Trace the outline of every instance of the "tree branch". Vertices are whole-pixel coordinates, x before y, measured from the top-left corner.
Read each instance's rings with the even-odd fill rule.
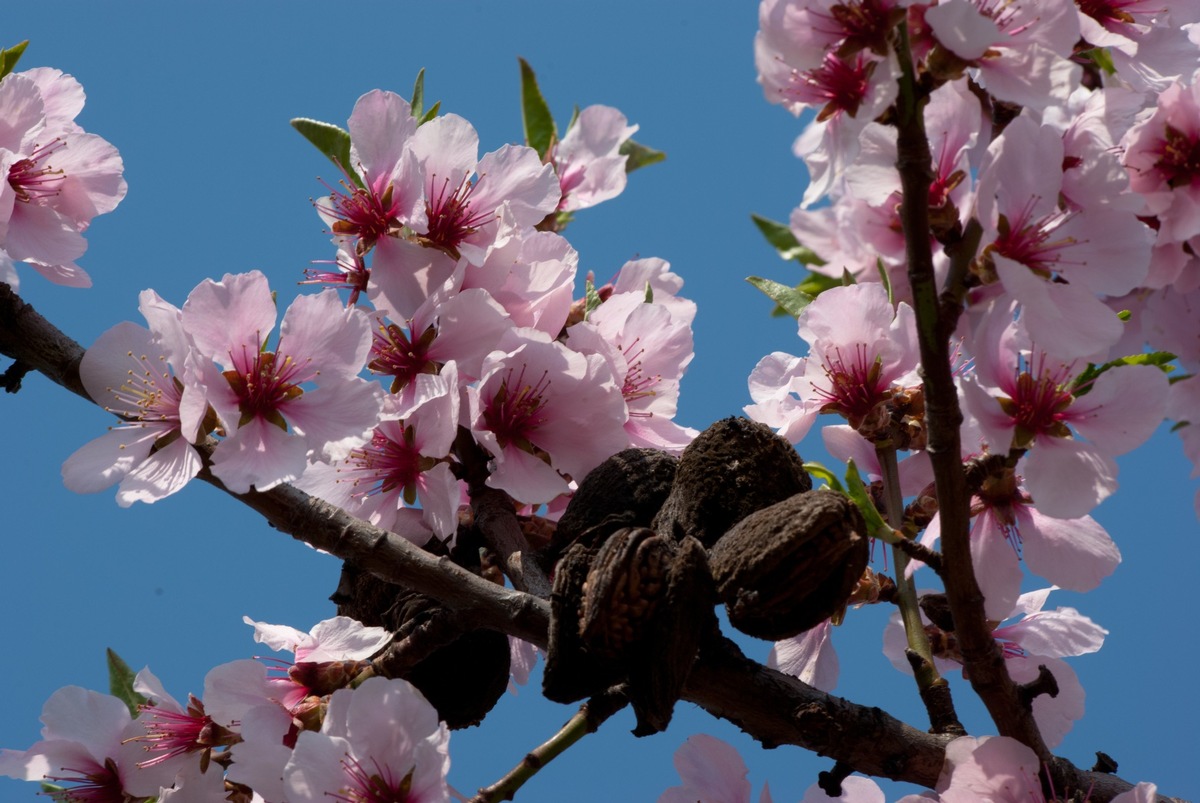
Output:
[[[796,679],[747,659],[733,643],[724,638],[704,645],[685,687],[682,697],[737,725],[768,748],[789,743],[836,759],[863,773],[933,787],[940,775],[947,738],[915,729],[875,707],[862,706],[819,691]],[[544,599],[496,585],[454,564],[449,558],[430,555],[399,536],[354,518],[338,508],[284,484],[262,493],[232,494],[205,467],[199,476],[263,515],[274,528],[356,565],[386,581],[403,585],[436,599],[481,626],[518,637],[545,648],[551,607]],[[63,387],[91,401],[79,381],[78,366],[84,349],[47,321],[0,282],[0,353],[29,365]],[[1092,788],[1092,803],[1104,803],[1133,785],[1109,774],[1079,770],[1068,762],[1054,758],[1055,769],[1075,788]],[[197,447],[208,463],[212,442]]]
[[[905,237],[909,279],[917,325],[925,397],[929,455],[933,466],[940,514],[944,581],[964,661],[973,688],[985,704],[1000,734],[1015,738],[1030,747],[1044,763],[1052,757],[1033,718],[1031,709],[1024,704],[1017,685],[1010,678],[1001,652],[985,620],[982,595],[974,574],[969,543],[970,498],[962,463],[959,429],[963,420],[952,372],[949,339],[953,327],[952,316],[942,314],[933,266],[928,208],[932,161],[922,116],[927,98],[919,97],[904,25],[900,25],[896,43],[903,74],[897,116],[897,167],[901,178],[903,198],[900,213]]]

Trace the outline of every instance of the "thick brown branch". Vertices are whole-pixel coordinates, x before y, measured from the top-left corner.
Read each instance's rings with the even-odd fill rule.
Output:
[[[860,772],[932,787],[940,774],[947,736],[937,736],[912,728],[879,709],[866,707],[819,691],[796,679],[746,659],[731,641],[705,645],[684,689],[684,698],[737,725],[768,747],[791,743],[850,765]],[[199,476],[263,515],[275,528],[364,569],[389,582],[404,585],[436,599],[480,626],[513,635],[545,648],[551,607],[544,599],[496,585],[454,564],[448,557],[433,557],[400,537],[352,517],[341,510],[284,484],[264,493],[232,494],[205,468]],[[77,374],[83,349],[0,283],[0,353],[29,364],[55,382],[87,399]],[[1112,775],[1078,770],[1066,761],[1054,759],[1055,771],[1072,788],[1093,788],[1092,803],[1103,803],[1132,785]],[[207,460],[212,450],[209,444],[198,447]]]

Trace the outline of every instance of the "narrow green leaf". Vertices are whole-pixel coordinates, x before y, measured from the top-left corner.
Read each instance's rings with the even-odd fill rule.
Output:
[[[1172,425],[1169,431],[1172,433],[1174,433],[1192,424],[1188,421],[1181,421]]]
[[[531,147],[544,159],[556,139],[557,134],[554,121],[547,104],[538,86],[536,76],[530,65],[523,58],[519,58],[521,77],[522,114],[526,143]]]
[[[572,115],[570,119],[566,128],[567,131],[574,127],[579,117],[580,113],[580,109],[578,105],[575,105],[573,108]]]
[[[653,289],[650,282],[648,280],[645,285],[645,289],[644,298],[645,303],[653,303]]]
[[[422,117],[418,118],[418,126],[425,124],[436,117],[440,109],[441,102],[437,101]]]
[[[29,44],[29,40],[25,40],[11,47],[0,51],[0,79],[12,72],[24,52]]]
[[[1123,322],[1127,322],[1131,319],[1132,315],[1131,310],[1122,310],[1117,313],[1117,317]]]
[[[811,296],[795,288],[765,278],[750,276],[746,280],[774,301],[784,314],[794,317],[798,317],[802,310],[813,300]]]
[[[776,250],[783,259],[788,261],[795,260],[805,265],[815,264],[820,265],[826,264],[815,253],[801,244],[787,225],[756,214],[751,214],[752,220],[766,239]]]
[[[833,287],[843,286],[840,279],[816,273],[809,273],[805,280],[798,285],[797,289],[815,298],[821,293]]]
[[[1077,397],[1087,394],[1091,390],[1096,379],[1104,373],[1116,367],[1127,365],[1153,365],[1158,367],[1165,373],[1169,374],[1174,371],[1176,366],[1170,364],[1177,356],[1169,352],[1160,351],[1129,355],[1112,360],[1101,365],[1089,364],[1087,368],[1077,376],[1073,384],[1072,393]]]
[[[107,660],[109,677],[110,693],[125,703],[134,717],[138,716],[138,706],[147,702],[146,698],[135,691],[133,686],[136,675],[122,658],[110,648],[107,652]]]
[[[365,186],[351,164],[350,148],[351,142],[349,133],[336,125],[305,118],[295,118],[290,121],[291,126],[295,129],[344,172],[360,187]]]
[[[425,69],[421,68],[416,78],[410,103],[412,116],[417,119],[420,120],[424,113],[424,81]]]
[[[1108,50],[1104,48],[1094,48],[1083,52],[1081,55],[1090,59],[1107,75],[1114,75],[1116,72],[1115,64]]]
[[[816,478],[822,480],[832,489],[845,494],[844,487],[836,475],[822,464],[815,462],[804,462],[803,467],[807,473]]]
[[[665,160],[666,154],[662,152],[641,144],[631,139],[622,143],[617,152],[628,157],[624,168],[627,174],[646,166]]]
[[[64,792],[66,791],[66,787],[60,785],[43,782],[40,785],[41,794],[52,796],[56,793]]]
[[[881,280],[887,292],[887,297],[890,304],[894,304],[893,290],[891,280],[886,268],[881,258],[877,258],[877,270]]]
[[[600,306],[603,301],[590,277],[585,282],[585,313],[584,318],[586,321],[590,313]]]
[[[854,461],[849,460],[845,477],[847,489],[846,493],[859,509],[865,519],[870,536],[888,543],[895,543],[899,537],[895,531],[888,525],[876,508],[862,480]]]

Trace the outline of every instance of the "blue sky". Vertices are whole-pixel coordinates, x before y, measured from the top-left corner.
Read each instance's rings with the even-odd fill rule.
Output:
[[[785,220],[803,192],[804,169],[789,151],[800,126],[789,114],[765,102],[755,82],[751,45],[758,21],[753,4],[483,2],[318,4],[308,2],[171,4],[62,2],[49,9],[26,3],[9,8],[1,46],[31,39],[22,67],[55,66],[78,77],[89,96],[80,123],[122,150],[130,191],[122,206],[88,230],[89,251],[80,261],[96,282],[90,291],[57,287],[24,270],[22,295],[85,346],[118,321],[137,319],[137,292],[150,286],[178,305],[201,279],[258,268],[287,301],[308,262],[333,255],[310,201],[334,175],[331,165],[287,126],[298,115],[344,124],[357,96],[376,87],[408,94],[418,70],[425,67],[427,96],[476,125],[485,151],[521,137],[517,56],[529,60],[561,125],[574,105],[613,104],[641,127],[635,138],[668,153],[668,161],[632,175],[626,195],[581,214],[566,232],[586,269],[605,280],[631,257],[662,256],[686,280],[684,295],[697,301],[696,357],[684,380],[679,420],[698,429],[748,404],[745,378],[761,355],[802,348],[792,322],[769,318],[770,304],[742,280],[750,274],[797,282],[798,270],[779,261],[750,224],[750,212]],[[0,746],[24,748],[37,739],[41,704],[55,689],[68,684],[105,688],[104,649],[112,646],[136,668],[149,664],[177,697],[200,689],[204,672],[218,663],[259,653],[241,616],[306,628],[331,614],[339,563],[295,543],[211,487],[198,484],[159,504],[121,510],[109,493],[78,497],[61,487],[60,463],[109,424],[109,417],[38,377],[29,377],[22,393],[0,399],[5,448],[0,454],[1,550]],[[1110,631],[1105,649],[1072,662],[1088,693],[1088,712],[1058,752],[1087,767],[1098,749],[1114,757],[1128,780],[1156,780],[1164,793],[1196,795],[1197,713],[1193,603],[1194,485],[1178,441],[1163,429],[1146,448],[1121,460],[1121,491],[1094,513],[1121,547],[1126,562],[1095,593],[1052,595],[1050,604],[1074,606]],[[523,801],[648,801],[678,781],[670,757],[687,735],[701,730],[735,743],[749,763],[755,794],[768,779],[776,801],[796,800],[830,762],[792,747],[763,752],[733,726],[682,703],[668,732],[636,741],[625,713],[553,764],[517,797]],[[564,721],[573,709],[544,702],[533,685],[505,699],[483,726],[451,737],[452,783],[466,793],[492,782]],[[925,721],[911,681],[895,672],[879,652],[884,611],[862,611],[834,635],[843,667],[837,694],[886,709],[920,728]],[[956,683],[956,699],[969,728],[985,734],[987,722],[965,683]],[[34,800],[35,787],[0,779],[0,799]],[[823,458],[816,434],[798,448],[807,457]],[[765,659],[769,644],[745,640],[747,653]]]

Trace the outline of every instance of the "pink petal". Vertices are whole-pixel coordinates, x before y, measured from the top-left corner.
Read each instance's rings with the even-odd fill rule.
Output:
[[[1115,462],[1089,445],[1075,439],[1063,438],[1040,438],[1024,460],[1020,471],[1039,511],[1046,515],[1063,519],[1075,519],[1086,515],[1117,488]]]
[[[1035,507],[1020,506],[1014,509],[1023,540],[1023,555],[1029,570],[1062,588],[1078,592],[1090,591],[1098,586],[1101,580],[1110,575],[1121,561],[1119,549],[1103,527],[1089,516],[1071,519],[1062,519],[1045,516]]]

